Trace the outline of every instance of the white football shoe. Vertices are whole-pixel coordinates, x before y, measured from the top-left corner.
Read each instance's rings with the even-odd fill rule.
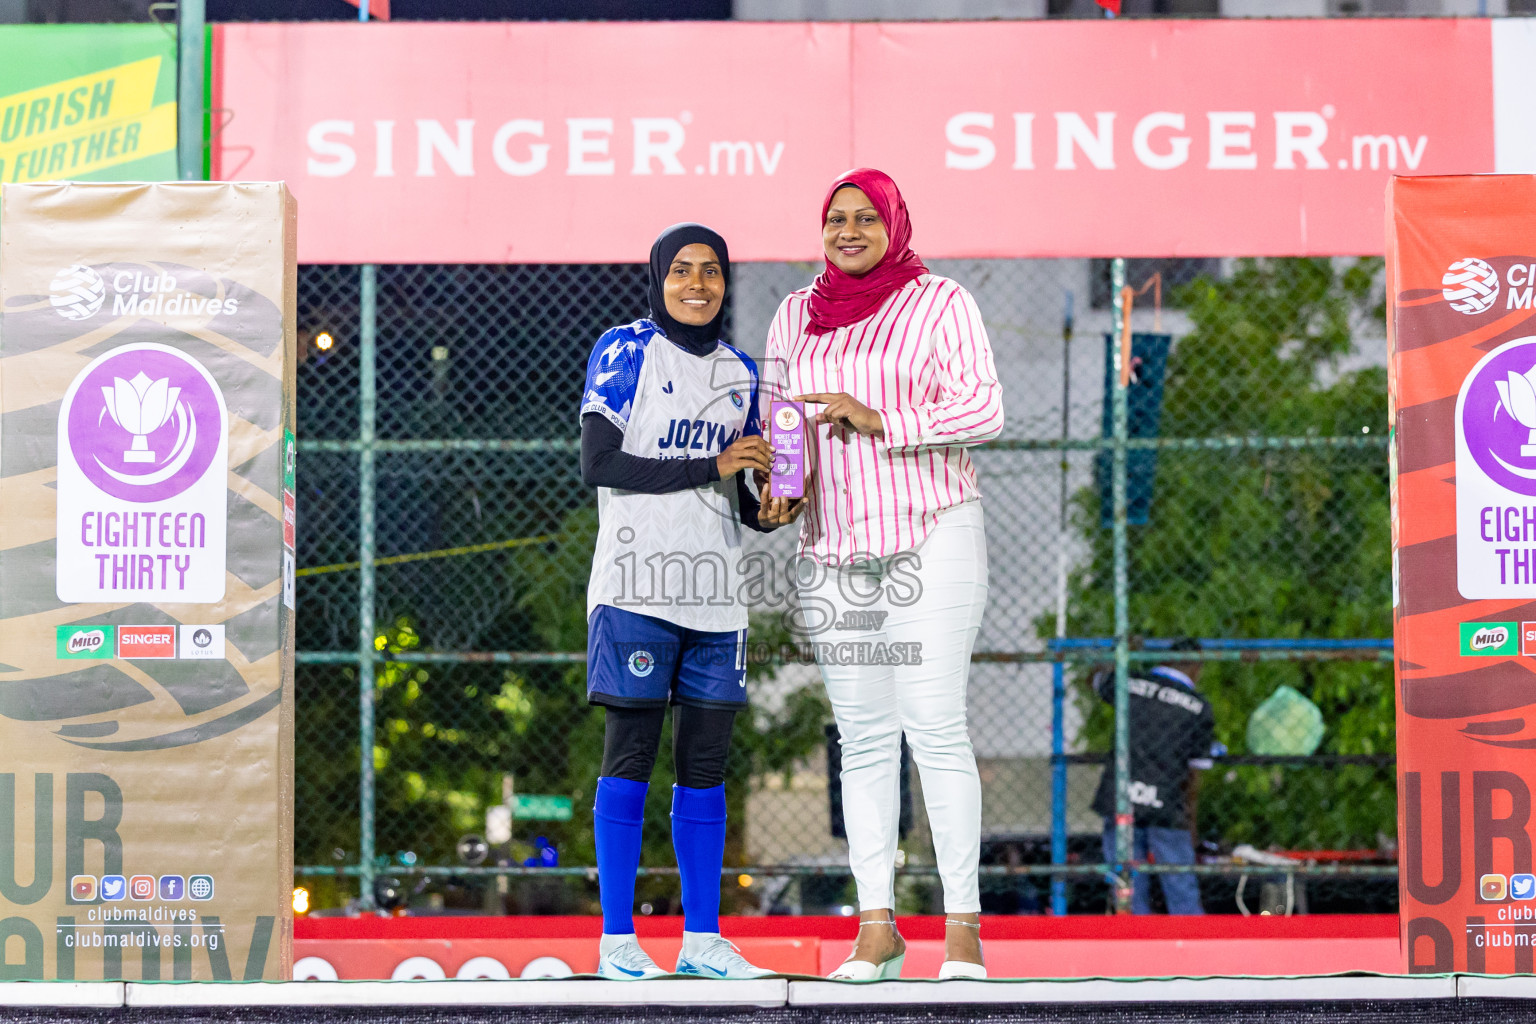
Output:
[[[600,941],[600,959],[598,972],[604,979],[620,981],[633,981],[661,977],[667,975],[642,948],[634,934],[620,935],[604,934]]]
[[[675,974],[720,979],[748,979],[772,976],[774,971],[757,967],[746,960],[735,945],[716,933],[685,932],[683,945],[676,967]]]

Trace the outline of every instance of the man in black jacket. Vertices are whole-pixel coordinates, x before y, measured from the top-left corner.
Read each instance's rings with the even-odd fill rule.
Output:
[[[1130,773],[1129,794],[1134,816],[1133,860],[1144,863],[1150,855],[1157,864],[1193,864],[1194,856],[1189,809],[1186,802],[1192,762],[1208,759],[1212,752],[1213,716],[1210,705],[1195,689],[1202,663],[1198,661],[1173,661],[1134,673],[1129,680]],[[1170,914],[1203,915],[1196,875],[1179,873],[1158,875]],[[1115,773],[1112,761],[1104,772],[1093,802],[1094,810],[1104,817],[1103,845],[1106,863],[1115,863]],[[1135,914],[1150,914],[1150,878],[1144,873],[1133,873],[1132,909]],[[1114,703],[1114,671],[1102,671],[1094,679],[1094,687],[1103,700]],[[1199,641],[1184,638],[1172,644],[1172,651],[1199,651]]]

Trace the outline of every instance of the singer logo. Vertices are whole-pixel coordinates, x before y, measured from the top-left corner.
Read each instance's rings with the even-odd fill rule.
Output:
[[[174,659],[176,655],[175,628],[171,626],[120,626],[118,632],[118,657],[126,659]]]

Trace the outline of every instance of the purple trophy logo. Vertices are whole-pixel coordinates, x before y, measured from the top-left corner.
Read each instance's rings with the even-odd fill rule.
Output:
[[[1469,452],[1479,468],[1494,482],[1511,491],[1536,497],[1536,339],[1524,339],[1501,348],[1479,368],[1466,390],[1462,411],[1462,427]]]
[[[190,357],[168,348],[131,346],[100,359],[77,383],[65,427],[71,452],[85,477],[110,496],[134,502],[157,502],[177,496],[196,483],[209,468],[222,441],[220,400],[203,368]]]

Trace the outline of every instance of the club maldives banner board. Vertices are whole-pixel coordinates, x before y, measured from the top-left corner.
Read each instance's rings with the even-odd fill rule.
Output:
[[[159,183],[53,183],[0,185],[0,751],[0,979],[286,979],[291,968],[293,762],[293,547],[284,519],[293,491],[295,205],[281,184]]]
[[[155,25],[0,25],[0,183],[57,180],[150,180],[176,177],[176,44],[174,35]]]
[[[1536,299],[1536,175],[1395,178],[1388,191],[1387,250],[1389,373],[1393,414],[1392,511],[1398,745],[1401,947],[1407,971],[1531,972],[1536,944],[1536,868],[1532,855],[1532,749],[1536,747]]]
[[[825,187],[850,165],[884,167],[902,185],[914,219],[916,248],[929,257],[1379,254],[1383,192],[1390,175],[1536,170],[1536,25],[1527,20],[1282,20],[805,24],[245,24],[216,29],[214,176],[287,180],[308,213],[299,257],[306,262],[638,262],[661,226],[699,219],[723,230],[739,260],[812,259],[820,254],[819,213]]]

